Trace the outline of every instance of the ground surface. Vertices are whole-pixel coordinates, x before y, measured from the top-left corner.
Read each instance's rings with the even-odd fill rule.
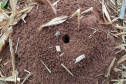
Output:
[[[14,31],[12,35],[12,37],[14,44],[14,49],[17,42],[18,38],[20,38],[18,50],[18,54],[20,58],[20,61],[16,62],[16,65],[19,72],[19,77],[23,78],[28,74],[23,70],[25,69],[33,73],[33,76],[24,84],[96,84],[97,80],[101,84],[101,82],[100,81],[104,79],[102,76],[97,76],[97,75],[105,73],[112,60],[115,56],[115,52],[114,48],[117,44],[117,41],[112,37],[107,38],[108,31],[113,30],[114,30],[112,26],[111,25],[105,26],[107,25],[102,25],[100,24],[104,22],[103,21],[101,9],[101,4],[96,0],[97,1],[91,0],[61,0],[58,4],[57,15],[55,15],[49,5],[45,2],[41,4],[39,4],[39,8],[37,11],[36,5],[34,8],[29,14],[27,18],[26,19],[26,24],[21,21],[15,26],[14,27]],[[94,6],[94,11],[93,11],[83,15],[85,16],[81,19],[81,24],[79,33],[77,30],[77,17],[68,20],[68,21],[56,26],[49,27],[43,28],[45,29],[41,31],[37,31],[37,30],[42,24],[46,23],[52,19],[57,16],[66,15],[70,16],[72,14],[80,7],[82,11],[87,9],[92,6],[93,8]],[[8,73],[8,76],[11,75],[12,67],[11,68],[10,55],[9,46],[7,45],[3,51],[0,56],[3,57],[3,63],[8,62],[4,67],[5,68],[5,72]],[[83,54],[87,57],[80,62],[76,64],[74,59]],[[60,45],[61,49],[64,54],[63,56],[58,56],[62,53],[58,53],[55,48],[56,45]],[[74,77],[73,77],[61,66],[62,62],[74,75]],[[62,39],[64,35],[68,35],[70,38],[68,43],[64,43]],[[39,61],[42,60],[48,67],[52,72],[53,73],[49,73],[42,63]],[[62,34],[58,37],[56,37],[55,34],[58,31]],[[98,30],[95,34],[91,34],[94,32],[94,28]],[[90,37],[88,36],[93,35]]]

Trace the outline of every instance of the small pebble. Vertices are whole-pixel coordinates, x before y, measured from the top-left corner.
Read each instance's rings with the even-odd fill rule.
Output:
[[[58,37],[60,34],[60,32],[58,31],[55,33],[56,34],[54,35]]]

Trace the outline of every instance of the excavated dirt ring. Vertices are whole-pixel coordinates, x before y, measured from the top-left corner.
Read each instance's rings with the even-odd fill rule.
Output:
[[[73,0],[75,1],[67,0],[61,0],[58,4],[57,10],[58,14],[59,15],[54,15],[53,11],[47,3],[44,3],[39,5],[39,9],[37,11],[36,7],[31,11],[26,19],[26,24],[21,21],[15,26],[14,27],[14,31],[12,35],[14,46],[14,48],[16,44],[19,37],[20,38],[18,50],[18,56],[20,57],[20,61],[16,61],[16,65],[20,75],[18,76],[22,78],[26,76],[26,74],[23,70],[25,69],[33,73],[33,76],[24,84],[93,84],[97,82],[99,77],[95,77],[96,75],[105,73],[107,68],[111,62],[112,58],[115,56],[115,52],[113,48],[115,47],[116,43],[115,39],[112,37],[107,39],[107,35],[108,31],[113,30],[111,25],[106,26],[99,23],[103,23],[103,21],[101,9],[101,5],[98,1],[86,0]],[[87,9],[92,6],[93,7],[95,7],[93,11],[86,14],[84,14],[84,16],[81,20],[81,22],[80,31],[77,31],[77,17],[68,20],[68,21],[56,26],[49,27],[43,28],[45,29],[41,31],[37,31],[37,30],[42,24],[46,23],[52,19],[57,16],[66,15],[70,16],[73,12],[74,13],[80,6],[82,11]],[[3,55],[3,63],[10,61],[10,53],[8,44],[1,55],[2,57]],[[85,54],[86,58],[79,62],[80,63],[75,64],[75,58],[83,54]],[[5,72],[9,75],[11,74],[12,66],[11,68],[11,63],[9,63],[3,68],[5,68]],[[62,62],[74,75],[74,77],[73,77],[61,66]],[[48,67],[52,72],[53,73],[49,73],[42,63],[39,61],[42,60]],[[58,44],[61,48],[62,53],[57,52],[55,48]],[[58,30],[61,34],[58,38],[55,34]],[[65,53],[61,56],[58,56],[63,53]],[[92,33],[96,30],[94,34]]]

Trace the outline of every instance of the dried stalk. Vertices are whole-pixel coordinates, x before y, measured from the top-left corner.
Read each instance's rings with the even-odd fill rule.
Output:
[[[115,37],[122,36],[120,35],[125,35],[126,33],[126,32],[122,32],[120,33],[114,34]]]
[[[103,16],[105,23],[109,23],[107,22],[111,23],[111,20],[108,12],[105,6],[104,1],[105,0],[102,0],[102,8]]]
[[[118,59],[117,65],[118,65],[123,62],[126,61],[126,55],[124,55],[119,61]]]
[[[126,27],[121,26],[117,25],[114,27],[121,30],[126,30]]]
[[[78,17],[78,30],[79,32],[80,24],[80,8],[75,12],[74,12],[70,18],[74,17],[76,14]]]
[[[55,15],[57,14],[57,11],[56,10],[49,0],[46,0],[47,2],[51,7]]]
[[[106,74],[105,72],[105,77],[109,77],[111,69],[113,66],[116,59],[115,57],[114,57],[109,67],[108,68]]]
[[[15,64],[15,53],[13,49],[13,45],[12,40],[13,39],[9,38],[9,43],[11,55],[12,66],[13,68],[13,74],[12,72],[13,79],[17,79],[15,78],[16,74],[16,70],[15,72],[16,69]]]
[[[13,31],[11,26],[9,29],[8,27],[8,30],[1,36],[0,41],[0,52],[1,52],[5,45],[8,39],[8,38],[12,32]]]
[[[16,15],[16,8],[17,0],[10,0],[11,10],[12,8],[12,14],[10,16],[8,21],[6,25],[2,28],[1,32],[3,35],[5,31],[6,32],[9,27],[13,22]]]

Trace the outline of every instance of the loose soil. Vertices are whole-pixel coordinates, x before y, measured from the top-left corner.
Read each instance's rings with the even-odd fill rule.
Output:
[[[102,25],[103,21],[101,9],[101,4],[97,1],[99,0],[94,1],[94,0],[62,0],[58,3],[57,10],[57,15],[54,15],[54,14],[50,6],[45,2],[39,4],[39,8],[38,11],[36,5],[31,12],[28,15],[26,19],[26,24],[22,21],[20,21],[15,27],[14,25],[14,30],[12,36],[14,47],[15,48],[18,38],[20,38],[18,50],[17,52],[19,57],[20,57],[20,61],[17,61],[16,64],[17,69],[19,72],[19,77],[24,78],[28,74],[23,70],[25,69],[33,73],[33,76],[29,78],[30,79],[25,82],[25,84],[96,84],[98,80],[100,84],[101,84],[101,80],[105,79],[103,76],[105,73],[112,60],[115,56],[115,52],[114,48],[117,44],[117,40],[112,36],[111,35],[108,39],[107,37],[108,31],[115,30],[111,25]],[[77,30],[78,23],[77,22],[77,17],[72,18],[61,24],[56,26],[47,27],[42,30],[43,31],[38,31],[38,29],[42,24],[46,23],[57,16],[67,15],[69,16],[75,12],[80,6],[82,12],[92,6],[95,9],[91,12],[82,15],[84,16],[81,20],[81,22],[80,31]],[[8,62],[5,66],[4,64],[5,73],[7,73],[7,76],[10,76],[12,71],[10,54],[9,45],[7,45],[3,51],[0,56],[1,57],[3,58],[3,64],[7,62]],[[87,57],[76,64],[75,63],[75,58],[83,54]],[[64,64],[74,75],[74,77],[71,76],[60,64]],[[52,72],[50,74],[44,66],[40,61],[40,60],[44,60],[43,61],[48,67]],[[58,44],[61,48],[62,53],[57,52],[55,48]],[[61,34],[58,38],[55,34],[58,30]],[[94,34],[92,33],[96,30],[94,29],[98,30]],[[65,53],[61,56],[58,56],[63,53]],[[100,76],[98,76],[100,74],[104,74]]]

